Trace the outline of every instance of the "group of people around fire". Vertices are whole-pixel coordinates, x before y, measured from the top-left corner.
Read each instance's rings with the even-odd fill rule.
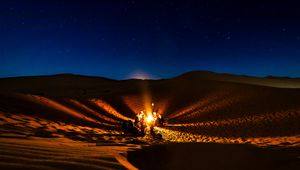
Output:
[[[154,104],[152,102],[152,111],[146,113],[145,111],[141,111],[141,112],[137,114],[133,122],[130,120],[124,121],[122,124],[122,130],[126,133],[132,134],[135,135],[145,136],[147,132],[147,129],[149,129],[149,135],[155,138],[162,138],[161,134],[155,133],[154,128],[156,126],[163,126],[165,121],[162,115],[158,114],[153,107],[154,107]]]

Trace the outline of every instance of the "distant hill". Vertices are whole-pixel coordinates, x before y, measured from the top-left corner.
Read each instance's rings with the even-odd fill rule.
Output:
[[[243,75],[224,74],[212,72],[204,71],[193,71],[191,72],[187,72],[175,78],[178,79],[202,79],[218,81],[230,82],[248,84],[256,85],[273,87],[284,88],[300,88],[300,78],[279,77],[272,76],[262,77],[254,77]]]
[[[160,80],[140,80],[136,79],[124,80],[116,80],[100,77],[76,75],[72,74],[62,74],[46,76],[10,77],[12,78],[0,78],[0,92],[17,92],[52,96],[71,97],[96,97],[100,95],[107,95],[123,93],[136,93],[139,91],[141,84],[147,83],[149,87],[153,87],[159,90],[162,89],[169,89],[174,86],[183,86],[187,87],[200,85],[207,82],[213,81],[221,84],[225,82],[230,83],[235,83],[249,85],[264,86],[280,88],[300,88],[300,78],[267,77],[263,78],[238,75],[223,74],[205,71],[194,71],[192,72],[188,72],[173,78]]]
[[[186,73],[170,79],[154,80],[140,80],[136,79],[126,80],[114,80],[105,78],[67,74],[48,76],[42,76],[7,78],[0,78],[0,113],[27,115],[44,118],[52,121],[99,126],[106,128],[118,127],[120,121],[134,118],[136,114],[145,109],[147,105],[154,101],[157,113],[164,115],[170,124],[181,124],[185,126],[170,126],[169,129],[190,133],[217,136],[238,137],[277,136],[296,135],[300,133],[300,111],[300,80],[296,78],[268,77],[263,78],[238,75],[222,74],[212,72],[196,71]]]
[[[0,84],[1,90],[9,91],[20,90],[34,89],[57,88],[71,87],[84,88],[89,88],[97,86],[101,86],[115,84],[119,82],[126,82],[130,81],[132,82],[143,81],[138,79],[122,80],[115,80],[107,78],[102,77],[90,76],[79,75],[73,74],[56,74],[58,75],[38,76],[12,77],[8,78],[0,78]],[[242,75],[225,74],[206,71],[191,71],[193,72],[188,72],[173,78],[168,79],[164,79],[165,81],[174,79],[175,80],[209,80],[225,82],[229,82],[256,85],[273,87],[286,88],[300,88],[300,78],[278,77],[273,76],[261,77],[254,77]],[[149,81],[148,79],[144,81]]]

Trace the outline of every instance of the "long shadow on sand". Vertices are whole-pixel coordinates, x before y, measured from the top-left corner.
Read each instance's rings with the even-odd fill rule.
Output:
[[[245,170],[252,169],[260,170],[270,169],[274,170],[283,169],[296,169],[300,167],[300,159],[296,156],[300,154],[300,148],[287,149],[269,148],[259,148],[252,145],[224,144],[218,144],[186,143],[172,143],[174,144],[162,145],[157,145],[146,147],[141,150],[133,151],[128,153],[128,160],[139,168],[144,170],[151,169],[173,169],[171,170],[180,169],[204,169],[241,170],[241,169]]]

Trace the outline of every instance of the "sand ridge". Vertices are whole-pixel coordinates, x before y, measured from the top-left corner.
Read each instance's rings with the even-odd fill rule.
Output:
[[[165,80],[128,80],[118,81],[93,77],[85,77],[73,75],[62,75],[39,77],[29,77],[0,79],[0,144],[2,151],[0,155],[5,161],[1,162],[0,167],[7,169],[16,169],[23,166],[32,169],[65,169],[65,167],[93,169],[121,169],[125,167],[135,169],[135,165],[127,161],[127,154],[129,150],[138,150],[149,145],[163,144],[168,145],[174,142],[188,142],[224,144],[249,144],[261,147],[300,147],[300,102],[300,89],[295,88],[299,80],[287,79],[251,78],[247,77],[196,72]],[[148,136],[141,138],[125,135],[120,128],[120,121],[134,119],[135,114],[146,108],[144,98],[155,103],[156,110],[166,118],[167,122],[166,127],[156,127],[155,131],[162,134],[164,141],[154,141]],[[95,154],[102,155],[106,158],[94,158]],[[17,159],[23,160],[16,164],[12,163]],[[51,153],[54,157],[47,157],[47,153]],[[288,82],[292,82],[290,86],[283,84]],[[76,156],[74,150],[80,153]],[[43,147],[44,151],[37,151]],[[26,154],[21,152],[26,150]],[[108,148],[112,148],[111,152]]]

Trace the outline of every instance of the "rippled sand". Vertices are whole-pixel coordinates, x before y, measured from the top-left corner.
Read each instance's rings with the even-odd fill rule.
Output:
[[[231,148],[241,148],[232,153],[237,159],[226,158],[228,164],[223,164],[230,169],[232,161],[238,161],[237,158],[245,154],[257,154],[256,149],[265,148],[267,153],[273,155],[273,149],[280,149],[279,157],[272,156],[271,165],[274,160],[289,160],[284,167],[276,166],[275,168],[293,167],[298,165],[300,154],[298,147],[300,146],[300,89],[298,89],[299,80],[262,79],[223,75],[200,74],[184,75],[173,79],[152,81],[130,80],[120,81],[91,77],[85,77],[70,75],[60,75],[56,76],[0,79],[0,169],[7,169],[74,169],[130,169],[161,166],[167,169],[173,169],[176,162],[187,167],[201,168],[201,161],[198,167],[179,158],[183,156],[195,161],[197,147],[198,149],[200,161],[210,154],[210,150],[201,148],[208,146],[212,149],[217,148],[216,157],[222,152],[230,153]],[[120,123],[124,120],[133,120],[136,113],[144,109],[150,101],[154,101],[157,112],[163,115],[167,121],[166,127],[156,127],[155,131],[162,134],[163,140],[157,141],[148,136],[142,138],[124,134],[120,129]],[[158,163],[140,159],[136,154],[150,155],[146,152],[155,153],[152,157],[159,157]],[[261,169],[266,165],[268,169],[274,169],[265,159],[258,159],[267,163],[258,164]],[[187,149],[192,151],[195,147],[195,153],[180,155]],[[248,158],[255,164],[255,156]],[[191,143],[191,145],[176,145],[179,143]],[[162,147],[162,152],[157,151],[157,146]],[[168,162],[171,166],[164,166],[164,162]],[[213,157],[209,157],[206,161],[212,161]],[[206,163],[202,168],[209,168]],[[170,155],[166,150],[172,150]],[[128,152],[131,156],[128,162]],[[290,147],[288,151],[283,150]]]

